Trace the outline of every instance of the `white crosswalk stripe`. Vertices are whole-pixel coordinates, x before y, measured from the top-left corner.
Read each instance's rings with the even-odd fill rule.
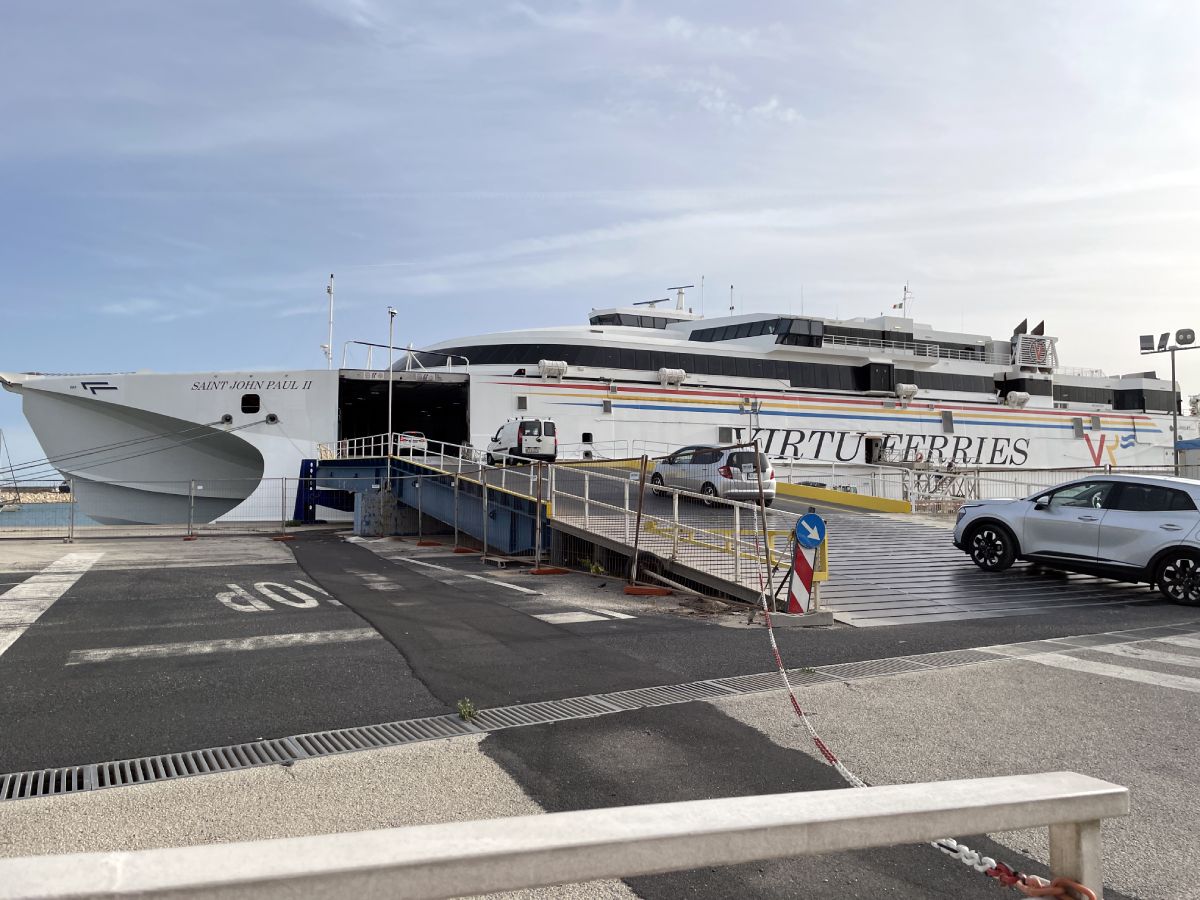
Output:
[[[1092,648],[1094,651],[1127,658],[1191,668],[1200,668],[1200,656],[1166,652],[1134,645],[1113,645]]]
[[[328,631],[269,635],[245,638],[156,644],[71,651],[66,665],[75,665],[137,659],[201,655],[336,643],[343,643],[383,639],[373,628],[360,628]]]
[[[104,554],[76,552],[66,554],[46,567],[42,572],[0,594],[0,656],[4,653],[29,627],[82,577]]]
[[[1200,679],[1138,667],[1117,665],[1079,658],[1073,655],[1053,653],[1024,657],[1029,661],[1050,667],[1075,671],[1089,674],[1190,692],[1200,693]]]
[[[616,619],[632,619],[637,617],[631,615],[605,610],[593,610],[589,611],[569,611],[549,613],[531,614],[536,618],[551,624],[571,624],[600,621],[608,621]]]
[[[1200,649],[1200,638],[1185,636],[1170,636],[1168,637],[1160,638],[1159,642],[1192,649]]]

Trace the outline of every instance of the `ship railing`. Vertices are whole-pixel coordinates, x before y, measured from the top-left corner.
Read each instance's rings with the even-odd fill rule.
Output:
[[[1170,465],[1077,467],[1045,469],[1027,469],[965,468],[937,459],[903,467],[890,467],[901,476],[907,498],[917,511],[953,513],[964,503],[972,500],[1013,499],[1028,497],[1079,479],[1112,475],[1174,475],[1174,467]],[[1180,466],[1179,477],[1200,478],[1200,466]]]
[[[983,347],[971,350],[962,350],[943,347],[934,343],[896,341],[827,334],[823,336],[823,346],[845,347],[884,351],[890,353],[909,356],[982,362],[1008,366],[1012,356],[1008,353],[999,354],[990,352]]]
[[[455,370],[454,360],[460,360],[462,364],[460,368],[469,372],[469,359],[465,356],[434,351],[414,350],[410,348],[391,347],[394,356],[393,365],[402,364],[403,371],[412,371],[414,362],[419,370],[434,371],[422,363],[415,355],[426,354],[445,358],[446,362],[444,368],[448,371]],[[373,370],[373,358],[375,349],[388,350],[388,345],[356,340],[344,341],[341,368],[346,368],[350,346],[359,346],[366,347],[366,355],[365,370]]]
[[[947,781],[657,803],[335,834],[117,852],[31,857],[0,861],[0,879],[18,895],[32,894],[52,900],[80,896],[80,885],[105,896],[157,898],[218,895],[253,900],[286,894],[323,897],[402,896],[417,900],[485,894],[878,847],[944,841],[949,836],[1048,827],[1050,877],[1082,884],[1093,897],[1103,897],[1103,820],[1129,815],[1130,793],[1122,786],[1069,771]]]
[[[770,460],[777,479],[786,484],[812,487],[897,500],[907,500],[911,491],[909,483],[911,478],[903,467],[858,463],[808,461],[783,457]]]

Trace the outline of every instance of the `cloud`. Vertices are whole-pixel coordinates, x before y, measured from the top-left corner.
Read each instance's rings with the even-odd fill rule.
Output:
[[[212,309],[206,304],[166,303],[160,300],[145,298],[134,298],[128,300],[112,302],[102,305],[99,309],[104,315],[128,318],[132,318],[155,323],[170,323],[181,319],[194,318],[208,314]]]
[[[101,312],[109,315],[122,316],[133,316],[156,312],[162,308],[159,301],[148,299],[132,299],[105,304],[99,308]]]

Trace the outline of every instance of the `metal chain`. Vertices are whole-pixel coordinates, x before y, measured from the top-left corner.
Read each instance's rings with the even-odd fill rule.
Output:
[[[1016,888],[1028,897],[1054,897],[1066,900],[1096,900],[1096,895],[1091,889],[1064,877],[1049,882],[1037,876],[1024,874],[990,857],[984,856],[951,838],[944,838],[929,843],[934,848],[1007,886]],[[793,709],[823,757],[851,785],[856,788],[867,787],[867,783],[852,772],[838,759],[821,737],[801,707],[789,679],[775,638],[766,590],[762,590],[759,597],[774,660]]]

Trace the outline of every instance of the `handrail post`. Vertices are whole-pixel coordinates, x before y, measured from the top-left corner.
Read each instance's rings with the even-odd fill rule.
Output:
[[[486,560],[488,545],[488,526],[489,516],[488,487],[485,470],[482,482],[482,558]]]
[[[627,545],[630,541],[630,530],[631,526],[630,519],[630,482],[626,480],[623,491],[624,497],[623,508],[624,506],[624,541]]]
[[[458,550],[460,537],[459,530],[459,499],[460,477],[457,473],[454,478],[453,487],[453,514],[454,546]]]
[[[189,502],[187,526],[187,537],[193,537],[194,516],[195,479],[189,481]]]
[[[671,558],[677,560],[680,528],[679,515],[679,493],[677,490],[672,493],[672,543]]]
[[[73,478],[68,480],[69,502],[68,519],[68,530],[67,543],[73,543],[76,517],[76,500],[74,488],[75,479]]]
[[[583,482],[584,528],[590,527],[589,501],[590,497],[590,474],[585,470]]]
[[[535,545],[535,552],[534,567],[538,569],[541,565],[542,545],[542,483],[541,470],[543,463],[537,463],[538,475],[536,486],[536,495],[534,511]],[[531,476],[533,467],[531,465]]]
[[[735,504],[733,507],[733,541],[732,546],[734,557],[733,563],[734,569],[734,581],[740,583],[741,577],[740,536],[740,506]]]

